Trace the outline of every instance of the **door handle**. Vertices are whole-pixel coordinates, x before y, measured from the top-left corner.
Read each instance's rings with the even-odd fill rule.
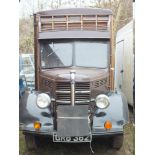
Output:
[[[123,68],[120,72],[121,73],[125,72],[124,71]]]

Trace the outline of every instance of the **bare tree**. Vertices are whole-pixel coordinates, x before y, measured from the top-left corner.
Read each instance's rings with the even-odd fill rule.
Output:
[[[51,9],[52,8],[60,8],[62,5],[62,0],[52,0],[49,5]]]
[[[33,48],[34,47],[33,43],[34,45],[33,40],[33,21],[32,17],[30,18],[24,18],[19,20],[19,49],[20,53],[33,53]]]
[[[113,12],[114,21],[116,28],[115,26],[116,30],[117,30],[129,22],[132,18],[132,0],[95,0],[96,3],[95,3],[94,7],[103,8],[107,8],[112,10]]]

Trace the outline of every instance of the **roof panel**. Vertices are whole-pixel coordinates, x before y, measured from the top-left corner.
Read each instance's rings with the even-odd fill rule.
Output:
[[[93,14],[98,15],[111,15],[112,13],[113,12],[109,9],[93,8],[69,8],[67,9],[56,9],[44,11],[39,12],[36,14],[45,15],[65,15],[76,14],[74,15],[78,14],[79,16],[79,14],[90,15],[95,15]]]

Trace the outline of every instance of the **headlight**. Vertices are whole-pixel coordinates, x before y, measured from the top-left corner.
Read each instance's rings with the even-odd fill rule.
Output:
[[[41,108],[47,108],[50,104],[51,100],[49,96],[50,95],[44,94],[46,93],[42,93],[38,95],[37,100],[37,105]]]
[[[109,97],[103,94],[101,94],[97,96],[96,99],[96,106],[99,108],[103,109],[108,107],[110,103],[109,101]]]

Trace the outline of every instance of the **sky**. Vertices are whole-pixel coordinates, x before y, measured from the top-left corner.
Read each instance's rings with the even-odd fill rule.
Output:
[[[53,1],[53,7],[57,7],[57,6],[59,2],[59,0],[21,0],[19,4],[19,16],[20,18],[25,17],[29,17],[27,16],[33,15],[33,13],[38,11],[39,10],[37,5],[42,3],[43,10],[46,10],[51,9],[51,5]],[[83,7],[88,7],[93,4],[93,1],[95,0],[61,0],[61,7],[59,8],[66,8]]]

